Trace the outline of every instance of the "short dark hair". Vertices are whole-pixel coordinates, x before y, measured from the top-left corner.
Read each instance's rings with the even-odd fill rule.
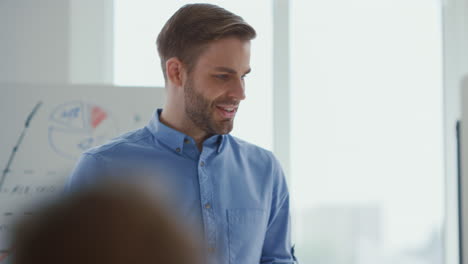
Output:
[[[115,184],[109,184],[74,193],[61,199],[46,205],[33,215],[21,220],[15,226],[12,251],[13,263],[20,264],[44,263],[53,264],[60,264],[64,263],[73,264],[86,263],[91,264],[106,263],[113,264],[136,263],[165,263],[176,264],[199,263],[198,247],[192,237],[180,227],[173,216],[140,188]]]
[[[165,63],[169,58],[176,57],[185,64],[190,72],[194,66],[197,59],[209,42],[227,37],[236,37],[242,40],[250,40],[256,37],[256,33],[254,29],[242,19],[243,18],[218,6],[210,4],[189,4],[180,8],[165,24],[157,38],[157,45],[158,51],[161,61],[161,66],[166,80],[166,68]]]

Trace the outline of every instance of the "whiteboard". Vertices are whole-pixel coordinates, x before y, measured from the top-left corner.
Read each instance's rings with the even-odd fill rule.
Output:
[[[145,126],[157,108],[163,106],[165,93],[164,88],[136,87],[120,87],[96,85],[43,85],[21,84],[0,84],[0,121],[1,126],[0,149],[0,168],[3,172],[24,130],[24,137],[11,163],[10,170],[4,175],[0,176],[0,264],[7,261],[2,259],[2,252],[8,251],[12,224],[17,218],[30,213],[24,208],[30,208],[37,202],[61,192],[66,181],[78,158],[82,152],[91,147],[102,144],[108,140],[125,132]],[[35,107],[38,108],[25,129],[25,122]]]

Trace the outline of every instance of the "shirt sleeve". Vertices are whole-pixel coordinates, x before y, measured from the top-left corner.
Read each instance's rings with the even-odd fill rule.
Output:
[[[97,180],[100,176],[104,175],[103,165],[100,159],[94,154],[84,153],[80,158],[71,174],[65,187],[65,192],[71,192],[79,190],[84,187],[88,186]]]
[[[293,253],[293,248],[291,244],[291,222],[290,213],[289,194],[284,174],[280,166],[278,161],[274,158],[276,168],[274,169],[275,177],[277,181],[274,186],[271,210],[264,243],[263,247],[261,260],[260,263],[265,264],[292,264],[296,263],[296,259]]]

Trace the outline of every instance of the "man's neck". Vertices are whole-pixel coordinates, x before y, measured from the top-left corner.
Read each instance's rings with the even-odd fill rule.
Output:
[[[203,142],[212,135],[209,134],[199,128],[190,120],[186,118],[181,118],[174,115],[169,111],[163,110],[159,118],[160,122],[169,127],[187,135],[194,139],[197,146],[200,151],[202,150]]]

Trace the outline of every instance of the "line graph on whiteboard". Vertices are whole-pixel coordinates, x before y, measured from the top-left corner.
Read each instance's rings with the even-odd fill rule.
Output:
[[[59,155],[72,160],[76,160],[82,152],[94,146],[100,145],[104,143],[110,138],[115,135],[118,130],[117,125],[111,113],[107,110],[98,105],[81,101],[73,101],[58,106],[51,112],[49,120],[49,129],[48,134],[50,147]]]

